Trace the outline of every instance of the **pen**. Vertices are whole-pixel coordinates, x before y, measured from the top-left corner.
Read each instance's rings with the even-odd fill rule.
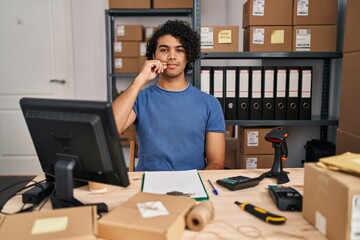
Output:
[[[244,210],[248,212],[254,216],[268,223],[275,224],[281,224],[285,223],[286,219],[285,217],[273,214],[261,208],[260,208],[248,203],[241,203],[237,201],[234,203]]]
[[[218,191],[216,189],[213,185],[211,181],[208,179],[208,181],[210,184],[212,188],[213,193],[216,195],[218,195]]]

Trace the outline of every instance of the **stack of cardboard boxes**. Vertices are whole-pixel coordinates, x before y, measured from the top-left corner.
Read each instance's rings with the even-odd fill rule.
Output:
[[[347,0],[347,10],[345,24],[345,29],[343,55],[343,66],[341,84],[340,109],[339,118],[339,128],[337,129],[336,142],[336,150],[337,154],[348,152],[360,153],[360,105],[357,101],[359,96],[360,88],[360,80],[359,82],[360,70],[359,66],[360,60],[360,1],[356,0]]]
[[[338,0],[306,0],[302,1],[294,0],[280,0],[264,1],[266,0],[254,1],[250,0],[244,3],[243,10],[244,45],[244,51],[285,52],[297,52],[301,51],[312,52],[335,52],[337,40],[337,22]]]
[[[273,164],[274,158],[274,148],[272,147],[272,143],[265,141],[265,135],[273,128],[247,128],[239,127],[238,131],[239,143],[239,147],[240,151],[239,154],[239,158],[237,162],[237,168],[248,169],[252,169],[271,168]]]

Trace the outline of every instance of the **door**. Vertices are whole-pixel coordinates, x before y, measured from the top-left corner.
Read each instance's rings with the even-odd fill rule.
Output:
[[[18,101],[23,97],[58,98],[74,98],[74,86],[72,73],[71,24],[70,5],[69,1],[59,0],[0,0],[0,174],[36,174],[42,172],[23,116]]]

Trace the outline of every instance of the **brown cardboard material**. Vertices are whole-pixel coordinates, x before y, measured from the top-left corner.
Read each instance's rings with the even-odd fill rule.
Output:
[[[344,43],[343,53],[344,52],[345,53],[349,52],[360,51],[360,14],[359,15],[360,9],[360,1],[356,0],[347,0],[346,20],[345,21]]]
[[[137,240],[141,239],[154,240],[172,240],[179,239],[185,229],[185,216],[194,205],[195,207],[195,201],[194,199],[175,196],[139,192],[132,197],[127,201],[115,209],[98,221],[99,237],[111,240],[118,240],[120,235],[122,240]],[[158,200],[162,203],[169,213],[168,215],[156,216],[157,217],[144,218],[139,211],[137,205],[138,203],[153,202],[157,202]]]
[[[142,25],[126,25],[118,24],[115,29],[116,41],[143,41],[144,35],[144,30]]]
[[[360,90],[360,80],[359,82],[360,70],[359,66],[360,58],[360,52],[354,52],[352,53],[347,53],[343,55],[343,63],[342,74],[341,87],[340,100],[339,123],[339,128],[342,130],[355,135],[360,136],[360,104],[357,103]]]
[[[83,206],[81,207],[77,207],[53,210],[51,211],[31,212],[5,216],[0,219],[0,233],[1,239],[17,239],[35,240],[45,239],[43,240],[52,239],[71,239],[94,240],[98,238],[96,236],[97,232],[96,217],[97,219],[96,207],[92,206]]]
[[[243,23],[242,27],[245,29],[249,26],[253,26],[276,25],[286,25],[291,26],[292,22],[293,0],[278,0],[264,1],[264,6],[260,8],[256,7],[259,5],[254,5],[254,0],[249,0],[243,4]]]
[[[192,8],[193,6],[193,0],[153,0],[153,8],[157,9],[170,8]]]
[[[225,163],[225,168],[234,169],[238,168],[237,167],[237,161],[239,153],[238,149],[239,147],[239,140],[236,138],[226,138],[226,144]]]
[[[340,240],[349,240],[352,232],[353,236],[360,234],[360,228],[356,227],[351,228],[351,222],[355,223],[354,214],[359,214],[360,188],[360,178],[349,174],[325,169],[319,167],[314,163],[305,163],[305,170],[302,213],[305,219],[307,220],[329,239]]]
[[[109,8],[112,9],[150,9],[151,7],[151,0],[109,0]]]
[[[337,25],[338,5],[338,0],[308,0],[308,7],[306,7],[303,1],[294,0],[293,9],[293,25]]]
[[[293,52],[303,51],[310,52],[335,52],[337,51],[336,47],[337,43],[337,25],[323,25],[313,26],[307,25],[309,26],[294,26],[293,31],[293,42],[292,46],[293,48]]]
[[[239,43],[239,26],[201,26],[201,50],[205,52],[237,52],[239,48],[238,49]]]
[[[264,138],[267,133],[271,131],[272,128],[249,128],[239,127],[238,133],[240,144],[240,152],[244,154],[274,154],[274,150],[271,143],[265,140]]]
[[[243,47],[244,51],[256,52],[260,51],[261,52],[291,52],[292,48],[292,26],[251,26],[246,28],[244,32],[244,38]]]
[[[139,57],[140,55],[140,42],[136,42],[130,41],[132,42],[114,42],[114,57]]]
[[[139,59],[138,57],[136,58],[115,58],[114,61],[114,72],[117,73],[138,73],[139,71],[140,66],[139,65]]]
[[[274,160],[274,154],[270,155],[272,154],[266,155],[268,154],[262,155],[251,155],[253,154],[245,155],[241,153],[240,152],[239,160],[237,163],[237,168],[244,169],[254,169],[271,168],[273,164]],[[283,160],[283,168],[285,162]]]
[[[360,136],[344,131],[340,129],[337,129],[336,132],[336,154],[342,154],[348,152],[356,153],[360,153]]]

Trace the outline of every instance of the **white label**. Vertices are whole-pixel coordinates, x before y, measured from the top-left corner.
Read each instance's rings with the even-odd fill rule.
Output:
[[[252,147],[258,146],[259,144],[259,132],[257,131],[251,131],[247,132],[247,146]]]
[[[290,71],[289,88],[289,97],[298,97],[298,93],[299,93],[298,89],[299,83],[299,71],[296,69],[291,69]]]
[[[66,231],[68,227],[68,223],[69,221],[68,216],[60,216],[58,217],[50,217],[46,218],[36,219],[32,227],[31,232],[32,235],[45,234],[55,233],[60,232]]]
[[[140,213],[143,218],[148,218],[166,215],[170,215],[168,211],[162,203],[163,202],[157,201],[153,201],[151,202],[137,203],[137,206]]]
[[[257,169],[257,158],[255,157],[251,157],[253,158],[246,158],[246,169]]]
[[[115,61],[115,68],[123,68],[123,63],[122,58],[116,58]]]
[[[261,87],[262,89],[261,82],[261,70],[256,70],[252,71],[252,98],[261,98],[261,94],[262,92]]]
[[[326,235],[326,219],[320,212],[316,211],[315,216],[315,226],[320,232],[321,233],[324,235]]]
[[[205,92],[206,93],[210,94],[210,70],[201,70],[201,75],[200,73],[201,81],[201,91]]]
[[[214,45],[213,28],[209,27],[201,27],[201,49],[213,49]]]
[[[264,88],[264,97],[267,98],[274,98],[274,70],[265,70]]]
[[[308,12],[309,0],[297,0],[297,16],[308,16],[309,10]]]
[[[141,43],[140,44],[140,56],[145,56],[146,52],[146,44],[147,43],[143,42]]]
[[[249,70],[240,70],[239,75],[240,75],[239,78],[240,83],[239,84],[239,97],[242,98],[248,98],[249,94]]]
[[[265,29],[261,28],[254,28],[253,31],[253,44],[264,44]]]
[[[253,10],[252,15],[255,16],[264,16],[264,10],[265,0],[253,0]]]
[[[116,32],[118,36],[124,36],[125,34],[125,26],[123,25],[119,25],[121,26],[117,26],[117,31]]]
[[[360,240],[360,195],[354,195],[352,199],[351,219],[350,232],[350,240]]]
[[[296,32],[296,51],[310,51],[311,47],[311,30],[309,29],[297,29]]]
[[[286,95],[286,70],[278,70],[277,73],[277,85],[276,96],[279,97],[285,97]]]
[[[214,96],[218,98],[222,98],[223,96],[223,71],[221,70],[214,70]]]
[[[146,27],[145,34],[146,38],[151,38],[152,34],[153,36],[154,28],[150,27],[149,27],[147,29]]]
[[[235,98],[235,94],[236,78],[236,71],[234,70],[227,70],[226,73],[227,73],[226,77],[226,97],[228,97]]]
[[[302,98],[310,98],[311,96],[311,77],[312,73],[311,70],[303,70],[302,73],[302,88],[301,90],[302,94]]]
[[[117,52],[122,52],[122,42],[115,42],[114,47],[114,51]]]

